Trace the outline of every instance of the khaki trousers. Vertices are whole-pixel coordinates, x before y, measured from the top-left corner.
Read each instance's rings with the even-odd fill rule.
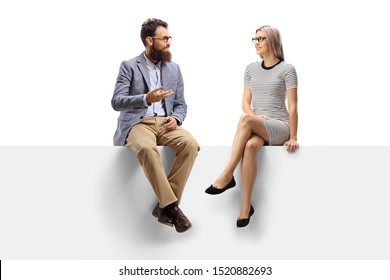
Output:
[[[159,201],[159,206],[162,208],[174,202],[180,202],[185,186],[199,150],[199,145],[190,133],[183,128],[179,127],[172,131],[165,131],[163,128],[165,121],[165,117],[145,117],[143,121],[134,126],[129,133],[125,145],[131,148],[135,153]],[[170,172],[167,177],[156,145],[168,146],[176,150],[176,155]]]

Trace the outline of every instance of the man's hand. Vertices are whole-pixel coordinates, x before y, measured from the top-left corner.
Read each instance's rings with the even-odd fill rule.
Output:
[[[171,131],[177,128],[177,123],[175,118],[173,117],[167,116],[169,117],[165,117],[165,121],[164,130],[169,131]]]
[[[161,86],[151,91],[146,94],[146,102],[149,104],[161,101],[162,100],[174,93],[174,91],[172,90],[165,91],[161,90],[164,88]]]

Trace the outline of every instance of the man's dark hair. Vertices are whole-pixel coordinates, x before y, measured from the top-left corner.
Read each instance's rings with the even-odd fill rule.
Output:
[[[140,33],[141,39],[145,47],[146,45],[146,38],[150,36],[151,37],[153,37],[155,34],[156,29],[160,26],[167,28],[168,28],[168,24],[164,21],[158,19],[152,18],[148,18],[142,25],[141,31]]]

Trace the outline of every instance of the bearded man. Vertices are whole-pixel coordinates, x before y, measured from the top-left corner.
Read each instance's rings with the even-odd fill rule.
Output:
[[[170,47],[172,38],[169,33],[167,22],[157,19],[147,19],[142,25],[140,37],[146,49],[138,56],[121,63],[111,103],[113,109],[120,112],[116,131],[114,137],[114,146],[127,146],[134,151],[156,195],[158,202],[151,214],[161,223],[170,226],[174,225],[177,232],[184,232],[191,228],[191,223],[179,207],[185,186],[199,150],[199,145],[188,131],[180,127],[186,116],[187,106],[184,97],[184,84],[179,65],[171,61]],[[168,146],[176,150],[176,156],[169,175],[166,174],[156,145]]]

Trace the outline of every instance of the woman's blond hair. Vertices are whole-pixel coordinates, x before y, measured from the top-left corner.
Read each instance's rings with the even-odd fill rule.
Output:
[[[283,61],[284,61],[284,57],[282,41],[280,33],[277,28],[268,25],[264,25],[256,30],[256,34],[259,31],[263,32],[265,37],[266,37],[269,45],[270,51],[278,58]]]

